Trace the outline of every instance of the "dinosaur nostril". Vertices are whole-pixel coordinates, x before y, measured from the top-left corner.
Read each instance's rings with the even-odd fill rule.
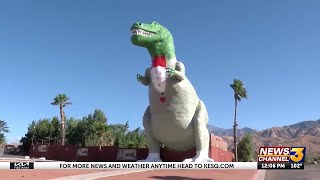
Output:
[[[143,23],[139,22],[138,25],[141,26],[142,24]]]

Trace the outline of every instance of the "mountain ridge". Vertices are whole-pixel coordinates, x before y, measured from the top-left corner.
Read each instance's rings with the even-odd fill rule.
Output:
[[[293,124],[280,127],[273,127],[258,131],[259,130],[252,129],[247,127],[238,129],[239,141],[243,136],[243,135],[248,133],[252,134],[254,146],[256,150],[262,146],[303,146],[307,147],[307,152],[313,155],[320,156],[320,119],[316,120],[312,120],[304,121]],[[228,142],[229,148],[227,149],[232,150],[233,148],[233,129],[225,129],[217,127],[210,125],[208,125],[209,132],[221,137]]]

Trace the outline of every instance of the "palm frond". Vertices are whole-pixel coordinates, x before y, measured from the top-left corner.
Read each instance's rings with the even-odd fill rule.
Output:
[[[54,99],[52,103],[50,104],[55,105],[62,105],[64,107],[67,105],[71,105],[71,102],[69,102],[70,99],[64,94],[58,94]]]
[[[242,97],[243,98],[247,99],[247,91],[244,86],[243,81],[238,79],[234,79],[234,80],[233,84],[230,84],[230,87],[233,89],[234,93],[234,98],[239,101],[241,101]]]
[[[9,127],[7,126],[7,122],[6,121],[0,120],[0,134],[1,132],[8,133],[9,131]]]

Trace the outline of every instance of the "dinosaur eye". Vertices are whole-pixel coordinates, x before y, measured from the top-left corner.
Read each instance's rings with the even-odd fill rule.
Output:
[[[153,21],[152,24],[154,25],[158,25],[158,23]]]

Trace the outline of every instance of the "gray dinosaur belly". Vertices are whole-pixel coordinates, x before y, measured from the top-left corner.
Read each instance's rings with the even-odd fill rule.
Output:
[[[163,95],[157,91],[154,87],[150,86],[149,89],[150,93],[149,95],[151,118],[151,127],[153,134],[161,143],[165,144],[168,148],[176,150],[188,150],[194,146],[194,141],[192,119],[198,105],[199,99],[193,87],[190,82],[186,79],[180,82],[172,77],[166,80],[166,87],[165,91]],[[165,97],[165,101],[161,102],[160,97]]]

